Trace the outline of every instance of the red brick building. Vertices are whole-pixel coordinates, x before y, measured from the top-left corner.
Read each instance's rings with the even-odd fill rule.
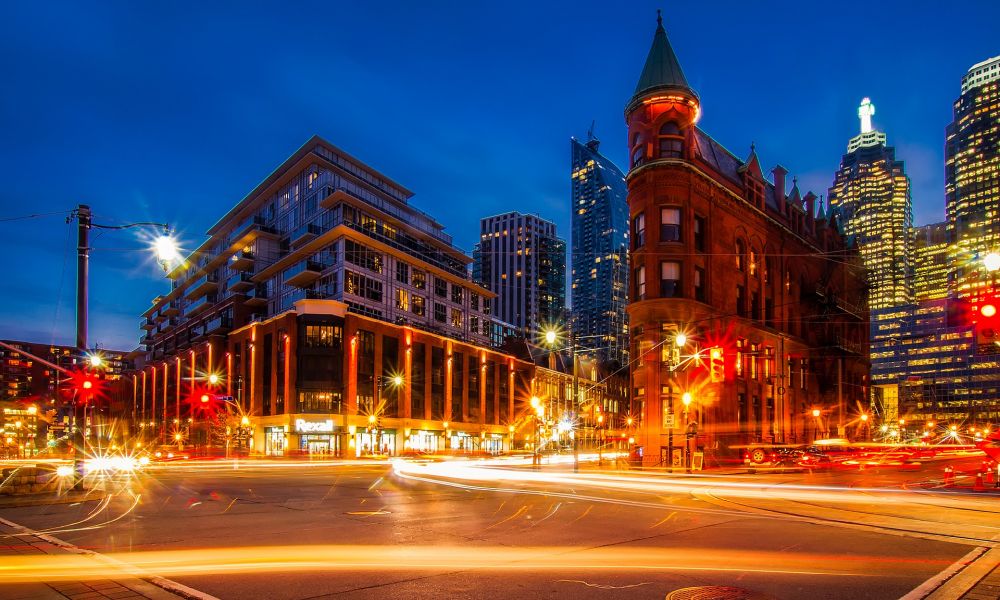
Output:
[[[862,436],[860,411],[867,411],[868,358],[867,353],[868,318],[864,274],[856,252],[844,239],[836,214],[827,214],[812,193],[801,195],[796,184],[786,194],[785,169],[776,165],[771,182],[765,176],[753,146],[746,160],[740,160],[696,126],[702,110],[699,96],[688,84],[660,22],[635,93],[625,109],[631,167],[627,176],[631,225],[631,290],[628,310],[631,331],[633,395],[642,407],[642,421],[637,441],[643,448],[645,464],[652,464],[705,449],[707,461],[747,442],[800,443],[823,437]]]
[[[523,415],[532,387],[533,365],[492,349],[350,312],[346,304],[335,300],[299,300],[293,309],[195,345],[171,361],[150,365],[137,376],[138,408],[154,426],[171,420],[189,445],[219,444],[219,439],[209,439],[207,417],[196,408],[202,389],[222,404],[217,408],[245,413],[253,442],[244,446],[256,455],[327,454],[334,456],[397,455],[407,452],[466,451],[500,452],[509,450],[515,437],[531,436]],[[169,444],[175,433],[169,428],[157,434]],[[215,386],[207,382],[212,373],[218,378]]]

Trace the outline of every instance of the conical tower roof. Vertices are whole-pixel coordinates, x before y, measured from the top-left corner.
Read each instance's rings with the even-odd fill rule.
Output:
[[[662,17],[657,10],[657,25],[652,45],[636,87],[633,100],[655,92],[668,91],[683,92],[696,99],[697,95],[689,86],[676,56],[670,44],[662,24]]]

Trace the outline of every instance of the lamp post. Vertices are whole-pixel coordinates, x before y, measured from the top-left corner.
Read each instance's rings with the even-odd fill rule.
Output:
[[[813,426],[813,442],[815,442],[818,434],[819,420],[822,412],[818,409],[812,409],[812,415],[814,419]]]
[[[88,310],[89,288],[89,232],[93,228],[122,230],[135,227],[150,226],[162,228],[164,233],[154,241],[154,248],[166,271],[168,263],[177,258],[178,252],[175,244],[169,234],[169,225],[150,222],[140,222],[119,226],[104,225],[93,223],[90,206],[80,204],[67,219],[67,224],[75,219],[78,224],[77,271],[76,346],[79,351],[86,353],[88,349]],[[83,435],[83,429],[85,416],[78,401],[75,407],[75,420],[77,424],[74,434],[74,467],[76,474],[75,489],[82,489],[83,457],[85,442]]]
[[[540,445],[540,423],[544,414],[544,407],[537,396],[533,396],[530,400],[530,404],[534,412],[534,425],[533,466],[540,467],[541,462]]]
[[[689,473],[691,467],[690,458],[691,454],[690,449],[690,434],[686,432],[689,428],[689,408],[693,398],[690,392],[684,392],[682,395],[682,403],[684,407],[683,417],[686,429],[685,446],[685,456],[684,460],[685,464],[685,468]]]
[[[379,421],[379,417],[384,411],[382,396],[383,389],[389,386],[397,388],[404,383],[403,377],[397,374],[389,376],[376,376],[375,387],[375,396],[368,415],[368,425],[369,433],[372,438],[372,453],[375,454],[381,447]]]

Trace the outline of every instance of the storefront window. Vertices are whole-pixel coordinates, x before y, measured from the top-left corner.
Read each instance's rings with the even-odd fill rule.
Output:
[[[265,446],[265,454],[269,456],[281,456],[285,454],[286,446],[286,434],[283,427],[266,427],[264,436]]]

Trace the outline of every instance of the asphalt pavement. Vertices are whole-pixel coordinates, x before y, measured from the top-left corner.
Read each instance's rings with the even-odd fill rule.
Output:
[[[218,461],[155,466],[134,478],[114,481],[106,501],[2,508],[5,519],[201,593],[226,600],[407,597],[482,598],[663,598],[681,589],[725,586],[776,600],[853,598],[896,599],[923,589],[929,594],[965,561],[990,559],[1000,527],[1000,497],[928,490],[924,484],[938,476],[937,464],[906,472],[896,470],[698,475],[616,472],[585,467],[576,475],[567,465],[546,465],[537,470],[515,464],[439,463],[393,465],[386,463]],[[103,581],[111,576],[103,567],[64,560],[21,575],[81,581]]]

